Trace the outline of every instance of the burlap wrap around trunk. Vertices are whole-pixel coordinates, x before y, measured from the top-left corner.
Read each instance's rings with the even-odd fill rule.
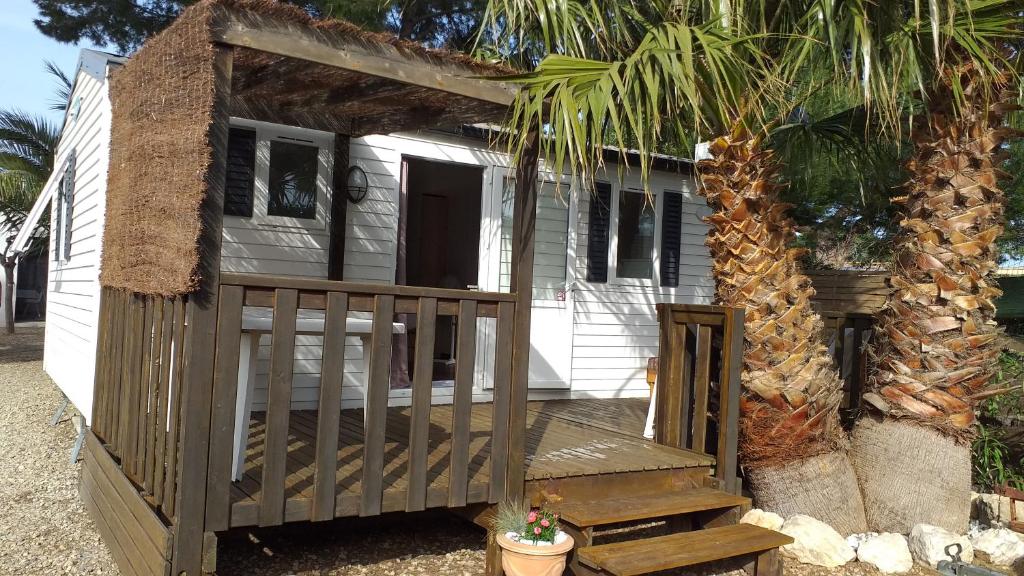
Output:
[[[939,433],[908,421],[863,417],[858,422],[853,434],[853,461],[861,487],[869,528],[879,532],[909,533],[915,524],[923,523],[938,526],[957,534],[966,533],[970,515],[971,464],[969,447]]]
[[[865,532],[867,525],[860,497],[858,484],[849,455],[838,450],[777,466],[762,467],[749,470],[747,476],[752,490],[756,495],[755,506],[778,514],[785,518],[798,514],[810,516],[828,524],[843,535]]]

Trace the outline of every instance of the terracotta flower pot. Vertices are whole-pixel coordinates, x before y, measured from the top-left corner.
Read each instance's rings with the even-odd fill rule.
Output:
[[[567,553],[573,548],[574,542],[573,538],[566,533],[566,541],[548,546],[537,546],[527,542],[523,543],[517,542],[502,534],[498,534],[495,539],[502,550],[502,566],[506,574],[510,576],[561,576],[565,569]]]

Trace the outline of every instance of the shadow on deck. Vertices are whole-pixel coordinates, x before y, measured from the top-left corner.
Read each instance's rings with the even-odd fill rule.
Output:
[[[662,446],[641,438],[648,402],[644,399],[590,399],[531,402],[528,410],[525,460],[527,481],[594,476],[603,474],[711,467],[715,459],[706,455]],[[293,411],[289,423],[285,516],[286,523],[311,519],[315,466],[317,419],[316,411]],[[359,409],[341,412],[336,477],[336,517],[359,515],[364,451],[363,411]],[[409,494],[408,480],[410,407],[388,408],[385,449],[382,512],[405,510]],[[251,418],[243,478],[231,484],[231,527],[258,525],[266,413],[256,411]],[[450,459],[453,416],[450,404],[431,407],[427,458],[426,508],[443,507],[448,504]],[[488,502],[490,498],[492,403],[473,404],[470,434],[468,504]]]

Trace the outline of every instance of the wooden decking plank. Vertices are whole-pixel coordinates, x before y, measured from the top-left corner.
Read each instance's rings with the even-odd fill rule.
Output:
[[[135,523],[153,548],[159,551],[166,557],[170,554],[171,538],[167,528],[138,493],[135,488],[118,467],[93,434],[87,432],[85,442],[97,474],[102,474],[102,478],[96,477],[97,481],[103,479],[112,489],[119,499],[121,506],[132,514]]]
[[[637,576],[653,572],[697,565],[717,560],[744,556],[771,550],[793,542],[789,536],[750,524],[739,524],[680,533],[641,540],[634,540],[577,549],[578,557],[584,564],[602,569],[616,576]]]
[[[270,526],[282,524],[284,513],[286,465],[293,370],[298,292],[292,289],[277,289],[275,293],[272,330],[271,356],[267,405],[267,429],[263,453],[262,486],[260,508],[260,526]]]
[[[591,501],[569,501],[560,506],[558,510],[563,520],[579,527],[591,527],[651,518],[659,518],[708,510],[720,509],[748,505],[750,499],[711,488],[699,487],[684,490],[618,497],[612,497]]]
[[[178,423],[180,418],[181,400],[181,386],[183,371],[185,321],[185,307],[183,298],[179,297],[174,299],[172,310],[173,320],[170,378],[171,377],[168,422],[168,431],[166,435],[165,463],[166,469],[163,496],[163,504],[162,508],[167,516],[171,518],[176,518],[176,497],[179,471],[178,462],[178,454],[179,436]]]
[[[99,485],[102,480],[96,480],[90,467],[83,467],[80,481],[82,497],[88,511],[107,548],[118,563],[118,567],[127,571],[132,575],[145,576],[163,576],[169,572],[169,564],[166,571],[156,569],[143,555],[134,542],[117,511],[101,492]]]
[[[313,481],[312,508],[312,521],[331,520],[334,516],[336,496],[335,492],[338,457],[339,432],[342,390],[348,305],[346,294],[335,292],[328,292],[321,368],[320,395],[318,407],[316,446],[316,467]]]

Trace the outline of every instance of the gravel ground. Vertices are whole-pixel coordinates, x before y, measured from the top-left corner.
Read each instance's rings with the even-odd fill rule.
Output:
[[[78,464],[69,464],[68,457],[75,435],[68,413],[57,427],[49,427],[49,420],[58,403],[59,392],[42,370],[42,328],[20,328],[15,336],[0,334],[0,555],[0,576],[113,575],[119,573],[77,496]],[[218,574],[226,576],[259,576],[282,575],[393,576],[416,575],[475,576],[482,573],[485,545],[483,532],[468,523],[442,513],[426,513],[418,515],[393,515],[362,521],[294,525],[275,529],[231,532],[221,538],[218,553]],[[785,574],[799,576],[875,576],[879,571],[855,562],[839,569],[826,569],[786,561]],[[938,573],[917,567],[910,573],[915,576],[931,576]]]

